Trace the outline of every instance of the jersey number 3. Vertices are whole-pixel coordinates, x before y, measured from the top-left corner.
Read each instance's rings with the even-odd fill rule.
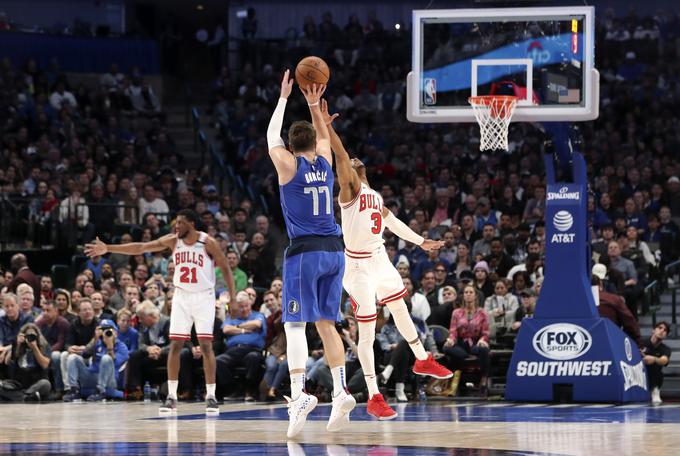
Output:
[[[374,234],[380,234],[382,226],[382,217],[380,213],[376,212],[373,212],[371,216],[371,220],[373,221],[373,225],[370,231]]]
[[[190,283],[194,284],[197,283],[196,268],[182,267],[180,269],[181,276],[180,274],[180,283]]]

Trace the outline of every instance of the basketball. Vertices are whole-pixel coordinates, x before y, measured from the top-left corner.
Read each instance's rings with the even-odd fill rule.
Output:
[[[295,79],[300,87],[306,87],[314,83],[324,85],[328,83],[330,75],[330,71],[328,66],[324,60],[315,56],[309,56],[302,59],[298,64],[295,71]]]

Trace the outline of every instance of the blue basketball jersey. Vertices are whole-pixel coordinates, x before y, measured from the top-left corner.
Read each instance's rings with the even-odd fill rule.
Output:
[[[311,163],[303,157],[296,157],[297,170],[293,179],[285,185],[280,185],[280,198],[287,229],[288,236],[291,240],[302,236],[341,236],[340,226],[335,222],[333,198],[334,177],[331,164],[321,156],[317,156],[315,161]]]

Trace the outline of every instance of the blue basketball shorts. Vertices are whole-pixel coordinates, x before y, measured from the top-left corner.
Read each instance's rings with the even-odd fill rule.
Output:
[[[341,319],[340,306],[343,287],[342,283],[345,267],[345,261],[341,238],[331,237],[308,237],[294,239],[286,250],[283,268],[282,315],[282,322],[315,322],[321,319],[336,321]]]

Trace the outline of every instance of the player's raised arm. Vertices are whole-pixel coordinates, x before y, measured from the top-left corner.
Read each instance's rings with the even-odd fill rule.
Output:
[[[279,183],[287,183],[293,176],[295,172],[295,157],[286,149],[285,144],[280,135],[283,124],[283,121],[287,100],[291,93],[294,80],[290,78],[290,71],[286,70],[282,79],[280,97],[267,129],[267,138],[269,153],[279,176]]]
[[[332,122],[340,115],[336,113],[332,115],[329,113],[326,99],[321,99],[321,110],[324,123],[328,129],[330,137],[330,146],[336,160],[336,168],[341,189],[340,201],[346,202],[353,200],[360,190],[361,184],[358,174],[352,165],[351,159],[340,138],[332,126]]]
[[[84,248],[84,253],[90,257],[103,255],[107,253],[115,253],[127,255],[138,255],[149,252],[156,252],[168,249],[172,250],[175,246],[177,238],[176,234],[168,234],[155,240],[148,242],[141,242],[121,244],[107,244],[103,242],[97,237],[93,243],[86,244]]]
[[[438,249],[444,246],[444,242],[426,239],[416,233],[393,214],[387,207],[383,207],[382,215],[385,226],[391,230],[396,235],[400,238],[419,246],[425,250],[431,250]]]
[[[316,153],[324,157],[328,162],[332,164],[332,156],[328,128],[324,122],[320,104],[322,96],[327,86],[323,85],[312,84],[308,86],[300,88],[306,99],[308,104],[313,124],[317,137]]]
[[[235,284],[231,268],[229,266],[225,255],[214,238],[210,237],[209,236],[205,245],[207,253],[212,257],[216,265],[220,268],[230,294],[230,306],[233,306],[236,302],[236,295]]]

